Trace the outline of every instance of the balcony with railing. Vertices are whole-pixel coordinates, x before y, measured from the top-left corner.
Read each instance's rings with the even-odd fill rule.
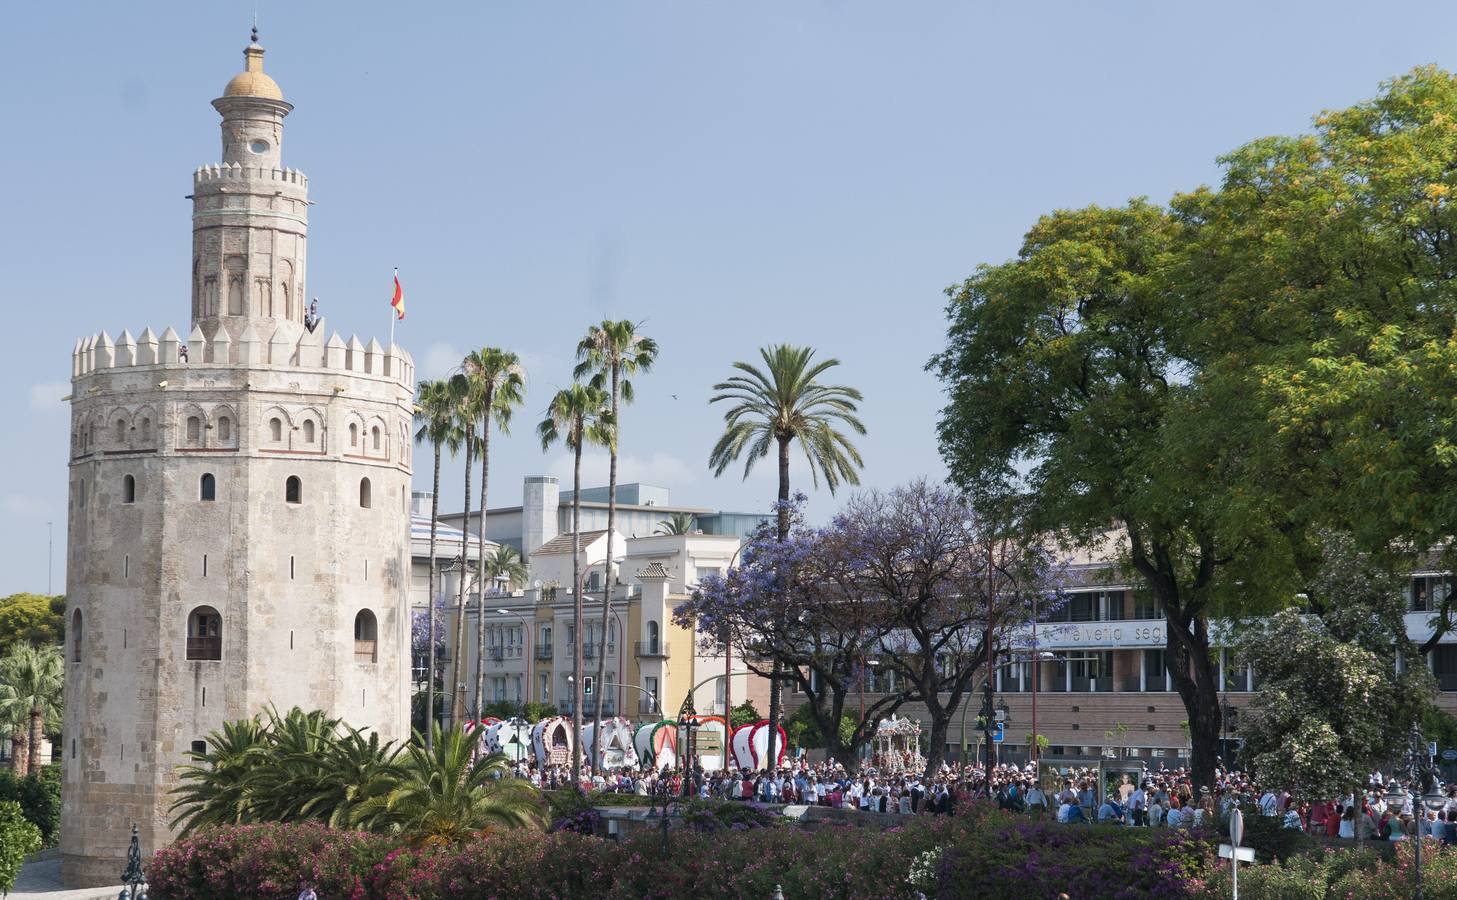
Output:
[[[595,644],[590,642],[587,642],[582,645],[582,658],[588,660],[595,659],[597,648]]]
[[[488,648],[488,657],[492,662],[501,663],[505,660],[505,648],[500,646],[492,646]]]
[[[553,659],[553,646],[549,644],[537,644],[534,653],[535,659],[539,661],[548,661]]]
[[[635,656],[639,658],[645,658],[668,659],[670,655],[668,646],[665,642],[639,641],[635,643]]]
[[[191,660],[221,660],[221,638],[217,636],[211,637],[188,637],[186,645],[186,659]]]
[[[638,713],[644,715],[661,715],[658,705],[654,699],[646,696],[639,696]]]
[[[1142,692],[1142,685],[1140,677],[1136,676],[1130,676],[1120,679],[1119,690],[1123,692]]]

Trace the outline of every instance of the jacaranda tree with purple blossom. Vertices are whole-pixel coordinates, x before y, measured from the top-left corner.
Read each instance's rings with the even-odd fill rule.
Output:
[[[827,737],[828,754],[850,767],[880,721],[908,701],[924,703],[931,717],[929,766],[939,767],[951,721],[990,656],[993,660],[1030,621],[1035,595],[1049,612],[1057,603],[1058,565],[1042,543],[1020,540],[1009,522],[979,514],[956,490],[922,480],[886,493],[870,492],[854,497],[827,528],[807,528],[801,519],[802,494],[789,505],[792,529],[784,542],[768,527],[749,537],[740,563],[721,578],[706,579],[674,616],[680,626],[695,625],[712,645],[726,633],[757,671],[777,664],[790,672],[804,693],[809,716]],[[847,742],[837,727],[863,685],[867,667],[873,663],[895,679],[866,701],[865,712]]]

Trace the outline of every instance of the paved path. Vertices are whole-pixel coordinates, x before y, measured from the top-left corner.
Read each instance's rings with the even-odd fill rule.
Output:
[[[60,875],[60,860],[57,854],[43,852],[35,859],[23,865],[15,886],[9,895],[9,900],[115,900],[121,890],[121,885],[110,888],[96,888],[69,890],[62,886]]]

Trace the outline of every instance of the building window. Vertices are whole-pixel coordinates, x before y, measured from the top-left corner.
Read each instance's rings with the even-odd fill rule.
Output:
[[[117,444],[126,444],[126,426],[124,420],[118,419],[115,424],[115,440]]]
[[[202,740],[196,740],[191,742],[191,753],[199,755],[204,755],[206,752],[206,742]]]
[[[1162,692],[1167,690],[1168,676],[1165,666],[1165,651],[1160,649],[1145,649],[1143,653],[1143,661],[1144,691]]]
[[[371,483],[368,477],[361,479],[359,487],[359,504],[361,508],[371,508],[372,493]]]
[[[77,609],[73,611],[71,626],[72,662],[80,662],[82,657],[83,629],[83,618],[81,610]]]
[[[150,418],[143,418],[141,425],[141,436],[144,441],[149,441],[151,437],[151,423]]]
[[[1447,576],[1419,576],[1413,578],[1407,589],[1410,610],[1416,612],[1433,612],[1440,608],[1450,589]]]
[[[210,473],[204,473],[200,479],[199,497],[201,501],[208,502],[215,501],[216,495],[216,484],[214,475]]]
[[[186,658],[190,660],[221,660],[221,617],[214,608],[203,606],[196,609],[190,614],[187,627]]]
[[[371,437],[373,450],[378,451],[382,449],[382,439],[381,430],[377,425],[371,428]]]
[[[1432,651],[1432,669],[1437,680],[1439,689],[1445,692],[1457,691],[1457,644],[1440,644]]]
[[[302,426],[303,436],[304,443],[313,444],[315,441],[315,425],[313,421],[309,420],[305,420]]]
[[[186,421],[186,439],[189,445],[194,445],[198,443],[200,439],[201,427],[201,419],[197,416],[189,416]]]
[[[377,622],[373,613],[366,609],[359,612],[356,616],[354,624],[355,652],[355,662],[372,663],[377,662]]]
[[[134,503],[136,498],[136,485],[135,478],[129,474],[124,476],[122,488],[122,503],[127,504]]]
[[[282,441],[282,420],[274,416],[270,421],[269,425],[270,429],[270,437],[272,442],[277,443]]]
[[[655,621],[650,621],[647,623],[648,645],[648,650],[650,654],[657,655],[659,651],[660,637],[659,624]]]
[[[289,476],[286,482],[286,502],[292,504],[297,504],[301,503],[302,491],[300,478],[297,476]]]
[[[358,445],[359,429],[357,424],[351,423],[349,426],[349,441],[351,447],[357,447]]]
[[[218,419],[217,425],[218,441],[225,443],[231,441],[231,422],[229,417],[223,416]]]

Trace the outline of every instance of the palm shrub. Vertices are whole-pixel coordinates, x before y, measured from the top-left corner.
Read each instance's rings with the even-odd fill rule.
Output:
[[[13,720],[23,712],[28,724],[26,739],[27,773],[36,775],[41,769],[40,747],[47,729],[54,732],[59,725],[64,678],[63,657],[58,647],[17,643],[0,662],[0,684],[5,688],[0,694],[0,706],[10,708],[4,718]]]

